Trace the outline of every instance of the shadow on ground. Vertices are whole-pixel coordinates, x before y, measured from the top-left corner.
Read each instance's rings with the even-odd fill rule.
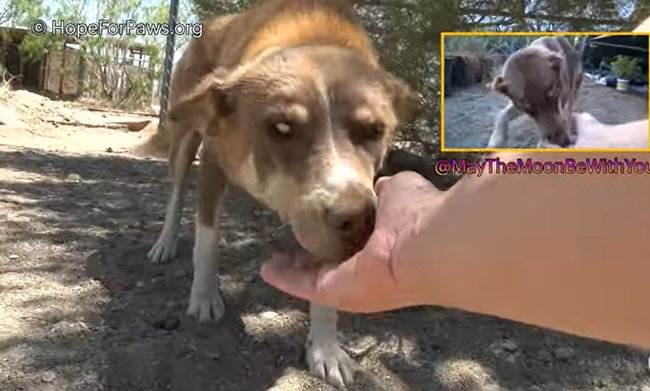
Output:
[[[58,155],[36,150],[0,149],[0,307],[6,315],[0,318],[0,381],[1,390],[262,390],[275,386],[281,390],[329,389],[326,385],[306,375],[303,359],[303,343],[307,330],[306,304],[282,294],[263,283],[258,276],[259,266],[272,247],[290,241],[290,234],[277,218],[241,191],[233,191],[227,197],[221,225],[221,282],[228,312],[219,325],[199,325],[184,315],[191,281],[192,203],[193,187],[186,201],[178,260],[164,266],[147,263],[145,254],[161,230],[167,189],[166,168],[162,163],[109,155],[93,156]],[[340,323],[345,347],[362,365],[364,373],[353,389],[369,390],[504,389],[638,389],[647,382],[646,353],[629,348],[583,339],[485,316],[431,307],[402,310],[373,316],[343,316]]]

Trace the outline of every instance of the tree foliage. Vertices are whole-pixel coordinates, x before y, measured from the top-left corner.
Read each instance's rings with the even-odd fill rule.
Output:
[[[415,151],[429,155],[436,153],[439,149],[440,105],[439,83],[440,57],[440,31],[605,31],[629,29],[650,13],[650,1],[645,0],[375,0],[351,0],[359,18],[372,38],[383,64],[390,71],[409,82],[420,94],[423,112],[418,120],[406,126],[400,137],[401,141],[412,143]],[[0,20],[8,18],[23,24],[44,15],[54,15],[72,20],[93,21],[101,18],[119,21],[128,18],[149,22],[165,22],[168,16],[167,1],[126,0],[117,2],[110,0],[58,0],[38,3],[31,0],[9,0],[8,5],[0,9]],[[180,0],[179,21],[184,22],[238,12],[249,6],[252,0]],[[105,66],[110,62],[106,38],[84,38],[89,59]],[[165,37],[138,37],[157,50],[151,53],[155,70],[152,78],[158,77]],[[34,41],[25,41],[23,50],[37,55],[48,49],[50,43],[46,39],[30,38]],[[131,42],[134,37],[114,37],[120,41]],[[107,85],[103,87],[104,94],[110,94],[111,86]],[[185,38],[176,42],[177,49],[186,41]],[[55,9],[48,9],[45,4],[55,4]]]
[[[403,78],[419,91],[423,110],[419,120],[407,125],[399,137],[399,141],[411,143],[411,149],[421,154],[436,155],[439,151],[440,105],[439,80],[440,62],[440,31],[602,31],[628,29],[637,19],[650,14],[650,10],[644,11],[649,2],[645,0],[422,0],[353,0],[358,17],[369,33],[386,68],[398,76]],[[240,11],[250,4],[251,0],[193,0],[198,14],[202,19]]]
[[[166,36],[160,35],[139,35],[123,33],[116,35],[85,35],[64,36],[48,32],[42,35],[27,34],[20,46],[20,50],[27,61],[37,61],[43,58],[46,54],[62,50],[65,42],[78,48],[79,65],[85,72],[83,91],[90,97],[103,99],[115,105],[125,105],[141,103],[150,99],[154,81],[159,80],[162,70],[162,57]],[[148,24],[167,23],[169,19],[168,3],[164,1],[134,0],[57,0],[49,2],[36,2],[32,0],[8,0],[7,5],[0,9],[0,18],[4,18],[4,26],[29,28],[35,20],[40,19],[44,21],[51,27],[50,21],[55,20],[71,24],[78,23],[96,23],[103,20],[113,23],[122,23],[130,20]],[[135,66],[129,54],[132,48],[142,49],[149,64],[145,67]],[[179,20],[191,21],[197,19],[192,11],[186,7],[179,10]],[[176,36],[176,46],[180,47],[189,40],[189,36]]]

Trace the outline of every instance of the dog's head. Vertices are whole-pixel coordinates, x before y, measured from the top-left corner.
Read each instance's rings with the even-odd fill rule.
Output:
[[[502,74],[494,79],[492,88],[510,98],[516,108],[532,117],[538,125],[538,131],[542,141],[563,147],[567,147],[575,141],[575,135],[572,114],[574,102],[574,96],[569,78],[566,61],[562,55],[540,46],[530,46],[515,53],[506,61]]]
[[[326,260],[341,260],[359,250],[366,242],[374,226],[376,199],[373,189],[373,179],[382,162],[393,133],[399,124],[413,117],[417,110],[417,97],[405,83],[382,70],[369,64],[356,51],[332,46],[303,46],[267,52],[254,61],[229,72],[215,72],[203,81],[194,92],[176,104],[170,113],[170,118],[177,120],[189,119],[201,120],[206,127],[205,148],[215,148],[219,161],[230,181],[244,188],[259,200],[288,220],[298,241],[311,253]]]

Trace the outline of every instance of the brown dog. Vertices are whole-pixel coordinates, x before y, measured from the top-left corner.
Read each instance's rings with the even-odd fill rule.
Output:
[[[572,115],[582,79],[582,69],[577,52],[567,39],[562,36],[538,38],[528,46],[516,52],[507,59],[503,68],[502,75],[496,77],[493,83],[493,89],[507,96],[512,102],[498,114],[495,127],[488,143],[488,148],[508,147],[508,123],[525,113],[535,120],[540,141],[538,147],[567,147],[576,141],[575,121]]]
[[[163,146],[169,141],[169,157],[174,186],[168,206],[163,230],[148,256],[153,262],[164,262],[174,257],[179,227],[183,189],[188,169],[201,145],[195,244],[193,257],[194,275],[188,312],[202,321],[219,320],[224,314],[224,305],[215,280],[217,260],[217,221],[222,194],[229,183],[239,186],[289,221],[296,237],[303,247],[321,260],[333,262],[345,259],[363,247],[373,228],[376,200],[373,188],[373,180],[397,126],[415,114],[418,99],[408,86],[381,69],[365,31],[354,19],[351,7],[342,0],[265,0],[244,13],[222,17],[206,22],[205,35],[191,42],[175,70],[171,87],[170,112],[164,133],[156,134],[148,144]],[[336,310],[312,305],[307,360],[312,373],[337,386],[342,386],[352,379],[353,362],[339,346],[336,335]]]

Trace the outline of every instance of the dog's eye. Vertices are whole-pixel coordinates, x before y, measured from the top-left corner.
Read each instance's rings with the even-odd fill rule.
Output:
[[[290,134],[292,129],[291,128],[290,124],[286,122],[279,122],[274,124],[274,127],[277,132],[281,134],[286,135]]]
[[[294,134],[294,124],[291,122],[286,120],[276,121],[272,121],[268,123],[268,130],[272,137],[279,139],[286,139],[291,138]]]
[[[378,139],[382,137],[386,132],[386,125],[380,122],[374,122],[372,123],[366,124],[364,127],[367,134],[370,138],[374,139]]]

